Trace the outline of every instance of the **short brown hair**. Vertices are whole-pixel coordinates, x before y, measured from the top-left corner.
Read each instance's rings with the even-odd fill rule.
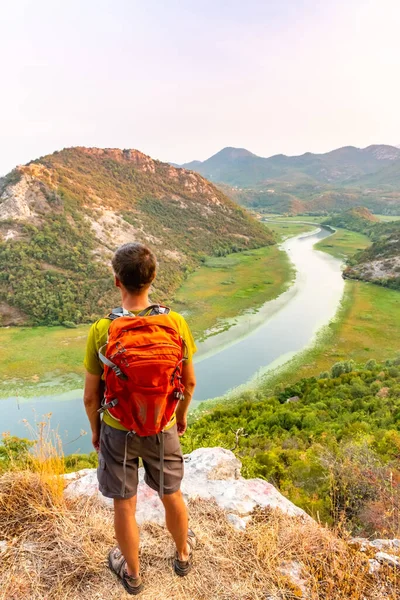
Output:
[[[157,265],[156,259],[152,251],[144,245],[139,243],[128,243],[119,247],[114,254],[112,261],[112,265],[115,275],[125,288],[130,292],[138,292],[151,284],[154,279]]]

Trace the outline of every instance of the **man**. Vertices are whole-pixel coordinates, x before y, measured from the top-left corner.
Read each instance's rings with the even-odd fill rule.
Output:
[[[177,545],[174,566],[175,573],[182,576],[187,575],[191,568],[195,537],[189,528],[187,510],[180,489],[183,472],[183,459],[179,439],[186,431],[188,409],[196,383],[192,357],[197,349],[187,323],[182,316],[171,311],[170,315],[186,347],[185,358],[181,371],[184,396],[178,403],[176,412],[163,432],[164,448],[163,489],[160,491],[160,456],[159,435],[141,437],[137,435],[129,435],[129,431],[106,410],[101,422],[99,413],[104,391],[103,365],[99,358],[99,351],[107,342],[108,331],[112,321],[108,318],[100,319],[92,325],[88,336],[86,354],[84,363],[86,370],[84,397],[85,408],[90,422],[93,446],[99,453],[98,481],[101,494],[114,500],[114,525],[118,546],[109,553],[109,566],[116,574],[129,594],[138,594],[142,589],[139,562],[139,532],[135,518],[138,478],[138,461],[142,458],[146,474],[145,481],[153,489],[159,492],[165,509],[167,527]],[[116,286],[120,289],[122,309],[137,315],[149,306],[149,289],[156,275],[156,260],[154,255],[144,244],[130,243],[119,247],[112,260]]]

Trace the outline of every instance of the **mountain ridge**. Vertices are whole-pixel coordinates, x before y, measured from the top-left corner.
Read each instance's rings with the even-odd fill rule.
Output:
[[[264,208],[274,212],[296,214],[306,212],[314,212],[321,213],[350,208],[361,204],[376,212],[387,214],[400,214],[400,149],[393,146],[376,144],[361,148],[346,146],[321,154],[307,152],[301,155],[293,156],[278,154],[265,158],[255,155],[244,149],[236,149],[238,153],[232,152],[233,148],[225,148],[205,161],[196,161],[182,165],[182,168],[193,169],[217,184],[224,192],[241,204],[253,208],[260,209]]]
[[[160,265],[154,297],[164,300],[170,299],[185,276],[199,264],[202,256],[241,250],[274,243],[272,234],[212,184],[199,175],[153,159],[137,150],[106,149],[77,147],[55,152],[18,167],[0,181],[0,300],[4,325],[16,318],[17,323],[53,324],[66,321],[83,322],[102,315],[116,300],[109,264],[113,252],[118,245],[130,241],[141,241],[154,249]]]

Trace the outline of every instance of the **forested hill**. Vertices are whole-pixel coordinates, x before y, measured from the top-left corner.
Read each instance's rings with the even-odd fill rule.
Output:
[[[373,224],[380,222],[380,219],[371,213],[366,207],[359,206],[327,218],[324,222],[325,223],[334,227],[342,228],[367,234]]]
[[[0,182],[0,316],[2,325],[19,323],[52,324],[68,321],[84,322],[103,314],[117,299],[113,286],[109,264],[112,253],[121,243],[140,240],[153,248],[159,260],[159,274],[153,298],[169,300],[187,272],[195,268],[203,256],[230,252],[273,244],[273,235],[263,225],[255,220],[200,175],[152,159],[136,150],[78,148],[63,150],[18,167]]]

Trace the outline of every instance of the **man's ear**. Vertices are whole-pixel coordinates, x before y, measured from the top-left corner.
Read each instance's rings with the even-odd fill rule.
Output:
[[[117,276],[114,276],[114,282],[116,287],[121,288],[121,283],[119,279],[118,280]]]

